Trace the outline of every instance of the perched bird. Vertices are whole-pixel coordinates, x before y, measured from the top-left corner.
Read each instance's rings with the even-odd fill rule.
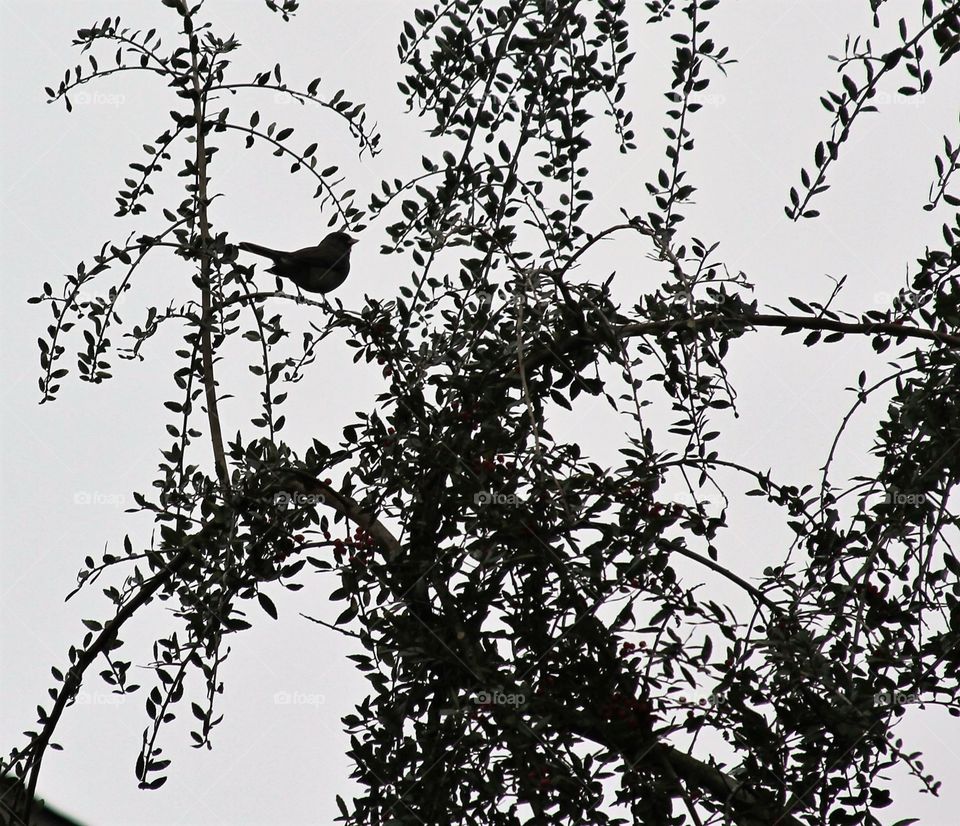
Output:
[[[272,266],[265,271],[293,281],[301,290],[313,293],[327,293],[339,287],[346,280],[350,267],[350,251],[357,240],[344,232],[338,231],[328,234],[318,245],[290,252],[279,251],[251,243],[243,242],[238,245],[240,249],[268,258],[272,261]]]

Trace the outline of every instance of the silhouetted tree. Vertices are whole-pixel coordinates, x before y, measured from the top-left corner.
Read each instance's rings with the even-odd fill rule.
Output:
[[[113,354],[132,359],[162,325],[184,328],[161,473],[136,503],[157,519],[157,542],[85,560],[81,587],[119,567],[127,576],[104,591],[116,608],[73,648],[35,731],[8,762],[32,794],[54,728],[94,661],[116,691],[133,691],[119,636],[126,620],[154,598],[168,602],[175,621],[153,649],[154,684],[144,691],[148,722],[136,771],[144,788],[160,787],[168,771],[158,735],[183,699],[186,674],[201,671],[207,694],[191,703],[197,746],[210,744],[226,634],[245,629],[251,599],[275,618],[271,595],[309,568],[338,575],[339,627],[358,641],[354,662],[370,680],[370,693],[345,720],[361,794],[340,806],[344,823],[872,823],[892,795],[884,773],[902,763],[931,792],[937,785],[896,732],[906,702],[940,703],[958,714],[959,564],[948,538],[958,527],[948,501],[960,471],[959,216],[944,224],[942,246],[926,248],[894,305],[851,314],[833,307],[842,282],[826,302],[791,297],[792,310],[761,313],[745,275],[719,258],[718,243],[682,221],[696,189],[685,168],[702,95],[733,58],[709,33],[719,0],[650,0],[645,25],[661,28],[675,43],[662,165],[634,157],[647,188],[614,225],[596,223],[590,136],[608,129],[625,155],[636,150],[626,70],[631,61],[626,0],[460,0],[417,9],[399,37],[406,75],[399,86],[413,113],[430,124],[419,175],[384,182],[364,209],[336,166],[285,128],[236,110],[265,88],[327,109],[371,156],[380,144],[360,105],[311,83],[304,92],[285,85],[279,66],[238,82],[227,63],[238,42],[217,37],[198,7],[162,0],[180,20],[174,47],[110,18],[78,33],[77,45],[91,57],[47,93],[58,100],[101,75],[137,69],[157,74],[180,101],[171,126],[150,143],[119,194],[119,216],[163,216],[161,227],[103,249],[58,288],[46,283],[36,301],[51,308],[52,322],[40,344],[43,401],[55,398],[69,338],[81,334],[77,374],[91,383],[109,378]],[[382,253],[413,268],[397,299],[322,313],[298,350],[278,308],[289,294],[257,292],[226,231],[214,230],[216,156],[236,131],[314,180],[330,225],[356,231],[373,218],[387,226]],[[731,346],[762,346],[765,328],[805,335],[806,348],[867,336],[881,361],[859,365],[852,412],[880,393],[888,401],[873,443],[876,473],[847,484],[833,481],[831,449],[821,480],[797,484],[724,455],[713,443],[737,398],[724,362]],[[785,207],[790,220],[813,219],[831,167],[877,93],[927,94],[936,62],[953,58],[960,41],[960,3],[920,1],[918,25],[898,21],[900,46],[880,55],[864,38],[847,39],[837,88],[821,98],[834,121]],[[281,437],[286,386],[319,378],[309,371],[326,333],[346,328],[357,358],[384,366],[376,407],[299,455]],[[760,572],[719,554],[729,472],[745,476],[796,535],[778,556],[768,542]],[[225,444],[218,415],[217,353],[238,335],[258,342],[263,389],[253,431]],[[115,307],[145,256],[167,250],[193,269],[194,298],[148,309],[139,325],[123,325]],[[638,236],[664,276],[630,307],[616,302],[611,283],[585,267],[599,240]],[[586,396],[602,397],[627,425],[614,466],[593,460],[583,444],[550,434],[559,407],[589,421],[580,406]],[[956,139],[945,138],[927,209],[955,208]],[[725,606],[674,569],[680,558],[724,579],[746,599]],[[187,184],[183,202],[148,212],[152,179],[174,165]],[[674,421],[659,433],[646,422],[645,407],[666,400]],[[677,475],[688,484],[683,501],[667,501],[661,489]],[[116,277],[100,298],[80,300],[80,289]],[[115,67],[92,56],[100,46],[118,49]],[[266,5],[288,17],[297,9],[290,1]],[[885,3],[871,0],[879,28]]]

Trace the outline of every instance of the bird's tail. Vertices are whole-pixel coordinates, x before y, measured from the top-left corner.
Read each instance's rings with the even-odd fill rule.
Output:
[[[275,261],[283,255],[283,253],[257,244],[246,242],[242,242],[238,244],[239,248],[248,252],[268,258]]]

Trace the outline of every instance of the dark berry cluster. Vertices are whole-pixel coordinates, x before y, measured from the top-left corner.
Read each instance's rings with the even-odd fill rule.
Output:
[[[630,729],[650,729],[653,721],[652,707],[648,700],[640,699],[616,691],[605,703],[600,706],[599,712],[602,719],[612,722],[624,723]]]

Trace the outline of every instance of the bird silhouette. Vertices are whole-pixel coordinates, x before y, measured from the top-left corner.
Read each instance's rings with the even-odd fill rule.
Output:
[[[328,234],[318,245],[290,252],[280,251],[252,243],[243,242],[238,245],[240,249],[270,259],[273,265],[265,271],[292,281],[303,291],[322,294],[330,292],[340,286],[349,275],[351,247],[358,241],[344,232],[338,231]]]

